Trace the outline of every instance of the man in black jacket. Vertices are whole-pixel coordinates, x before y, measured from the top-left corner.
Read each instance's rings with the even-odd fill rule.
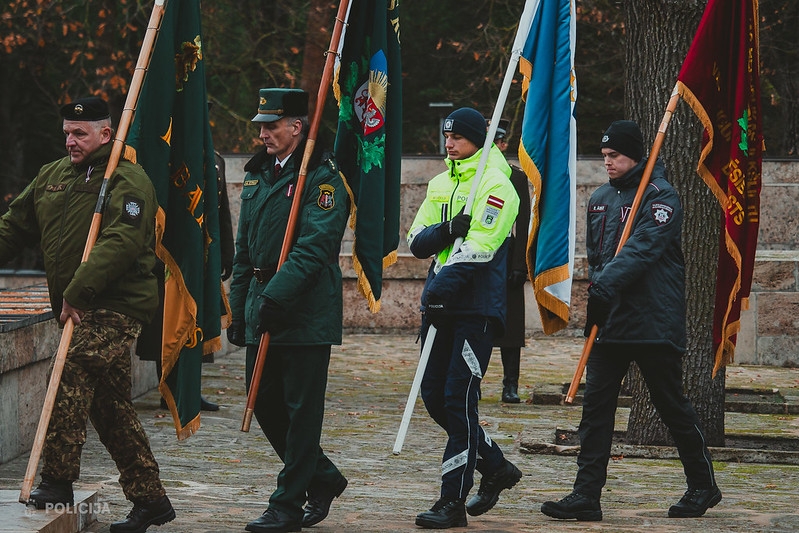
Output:
[[[642,135],[637,124],[631,121],[616,121],[606,130],[600,145],[609,181],[594,192],[588,206],[586,238],[589,278],[586,336],[596,324],[598,330],[587,366],[586,383],[579,434],[581,446],[577,461],[578,471],[572,493],[559,501],[545,501],[540,510],[545,514],[558,519],[601,520],[600,494],[606,480],[618,396],[621,384],[631,362],[636,362],[648,387],[653,404],[675,441],[687,480],[688,489],[680,501],[668,510],[669,517],[699,517],[721,500],[721,493],[716,484],[710,455],[694,408],[683,392],[681,358],[686,349],[685,271],[681,245],[682,209],[678,195],[667,180],[664,166],[657,162],[635,217],[629,238],[617,255],[616,249],[646,164]]]

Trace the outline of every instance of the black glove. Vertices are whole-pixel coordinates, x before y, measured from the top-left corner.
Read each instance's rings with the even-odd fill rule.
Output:
[[[509,286],[514,287],[518,287],[523,285],[527,280],[527,272],[523,270],[511,270],[508,277],[508,282]]]
[[[451,242],[454,242],[458,238],[465,238],[469,230],[471,220],[471,216],[464,213],[465,205],[459,213],[446,223],[447,231]]]
[[[225,281],[230,278],[233,272],[233,264],[232,260],[229,262],[225,262],[222,266],[221,281]]]
[[[437,327],[440,327],[446,323],[450,318],[446,304],[439,301],[431,302],[426,304],[424,313],[427,321]]]
[[[236,346],[242,347],[246,346],[245,323],[243,319],[233,319],[227,329],[227,338],[230,343]]]
[[[259,308],[259,321],[256,332],[260,335],[267,331],[273,331],[282,318],[284,311],[275,301],[265,297]]]
[[[596,296],[589,294],[587,305],[587,315],[585,331],[586,337],[590,332],[593,325],[595,325],[600,328],[604,326],[610,313],[612,307],[611,302],[609,302]]]

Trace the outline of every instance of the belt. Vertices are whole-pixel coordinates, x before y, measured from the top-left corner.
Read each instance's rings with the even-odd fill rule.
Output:
[[[275,268],[263,268],[253,267],[253,275],[256,281],[260,284],[268,282],[275,274]]]

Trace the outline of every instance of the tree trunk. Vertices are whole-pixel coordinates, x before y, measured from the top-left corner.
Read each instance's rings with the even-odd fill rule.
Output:
[[[711,378],[714,356],[712,349],[712,329],[721,211],[715,198],[696,172],[702,133],[701,125],[687,105],[681,102],[672,118],[660,156],[665,162],[670,180],[680,195],[685,214],[682,233],[683,252],[686,258],[686,283],[688,346],[683,362],[683,381],[686,392],[696,409],[709,445],[724,446],[724,369],[719,371],[715,379]],[[646,142],[652,145],[682,64],[706,4],[688,0],[665,2],[658,0],[639,0],[624,3],[627,28],[625,107],[628,116],[639,122]],[[629,442],[643,444],[663,444],[672,442],[670,435],[651,405],[646,387],[636,367],[632,374],[633,403],[628,423],[627,438]]]

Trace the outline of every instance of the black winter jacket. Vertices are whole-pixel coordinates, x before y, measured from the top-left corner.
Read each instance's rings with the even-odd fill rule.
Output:
[[[666,179],[666,171],[661,161],[657,161],[636,216],[630,236],[618,254],[616,249],[646,163],[645,159],[622,177],[611,180],[593,193],[589,201],[587,217],[586,241],[589,266],[589,295],[611,302],[612,306],[607,322],[600,330],[595,343],[610,343],[668,344],[683,353],[686,348],[685,268],[681,245],[681,229],[683,212],[678,194]]]

